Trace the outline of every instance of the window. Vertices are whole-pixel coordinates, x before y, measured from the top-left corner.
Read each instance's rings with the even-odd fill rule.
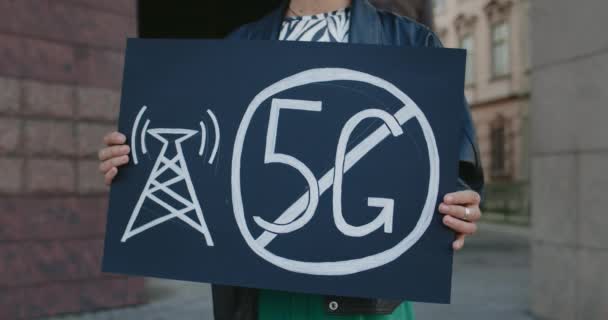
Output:
[[[466,65],[465,84],[468,86],[472,85],[475,81],[475,71],[476,67],[475,54],[476,41],[475,36],[475,28],[477,20],[477,16],[473,15],[466,15],[461,13],[454,19],[454,27],[459,40],[459,47],[466,50],[467,55],[466,60]]]
[[[446,0],[433,0],[432,3],[434,12],[436,13],[440,13],[444,12],[446,4]]]
[[[498,118],[492,122],[490,129],[490,137],[491,159],[491,176],[495,178],[500,177],[507,177],[507,171],[506,128],[506,122],[502,116],[498,116]]]
[[[493,25],[491,33],[492,39],[492,66],[493,76],[497,77],[506,75],[510,74],[509,39],[509,25],[505,22],[501,22]]]
[[[466,50],[467,54],[466,64],[465,83],[467,85],[472,85],[475,81],[475,68],[474,47],[475,43],[474,42],[474,38],[472,34],[468,34],[461,38],[460,45],[461,48]]]

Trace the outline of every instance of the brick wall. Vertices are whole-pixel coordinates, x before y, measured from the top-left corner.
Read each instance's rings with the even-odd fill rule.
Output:
[[[135,0],[0,0],[0,319],[27,319],[62,313],[116,307],[140,303],[143,299],[143,279],[101,274],[100,269],[105,224],[107,192],[97,171],[96,153],[104,133],[114,128],[117,114],[125,38],[135,34]]]

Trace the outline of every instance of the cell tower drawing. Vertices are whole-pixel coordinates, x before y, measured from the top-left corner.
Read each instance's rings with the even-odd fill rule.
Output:
[[[203,215],[203,210],[196,194],[182,147],[182,143],[197,134],[200,131],[181,128],[159,128],[147,129],[151,120],[146,120],[140,135],[141,152],[147,155],[146,136],[150,135],[162,143],[161,148],[143,189],[133,210],[122,237],[121,241],[125,242],[132,237],[170,220],[177,218],[203,234],[207,246],[215,246],[212,237]],[[149,201],[163,210],[163,215],[134,228],[135,222],[144,215],[150,213],[143,209]],[[146,109],[145,105],[140,110],[134,122],[131,134],[131,151],[134,165],[138,164],[136,140],[138,125]],[[206,110],[213,123],[215,136],[215,144],[208,163],[212,164],[218,151],[220,135],[217,119],[211,111]],[[203,156],[207,135],[204,123],[200,121],[201,145],[197,155]],[[170,202],[180,204],[176,206],[162,199],[166,197],[172,198]],[[186,185],[185,190],[177,188],[178,184]],[[187,216],[191,212],[195,213],[194,217]],[[158,216],[158,209],[154,213]]]

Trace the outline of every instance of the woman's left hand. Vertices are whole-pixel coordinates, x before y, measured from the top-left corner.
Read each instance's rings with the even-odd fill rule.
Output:
[[[443,218],[443,223],[457,233],[456,239],[453,243],[453,250],[460,250],[464,245],[465,237],[476,232],[477,226],[475,222],[479,220],[481,216],[481,212],[479,207],[481,198],[477,192],[469,190],[468,190],[446,194],[443,201],[439,206],[439,212],[446,215]]]

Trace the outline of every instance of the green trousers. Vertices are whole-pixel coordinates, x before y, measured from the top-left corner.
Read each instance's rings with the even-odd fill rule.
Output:
[[[414,320],[413,310],[409,302],[403,302],[391,315],[329,315],[325,312],[323,296],[282,292],[266,290],[261,290],[258,302],[258,319],[261,320]]]

